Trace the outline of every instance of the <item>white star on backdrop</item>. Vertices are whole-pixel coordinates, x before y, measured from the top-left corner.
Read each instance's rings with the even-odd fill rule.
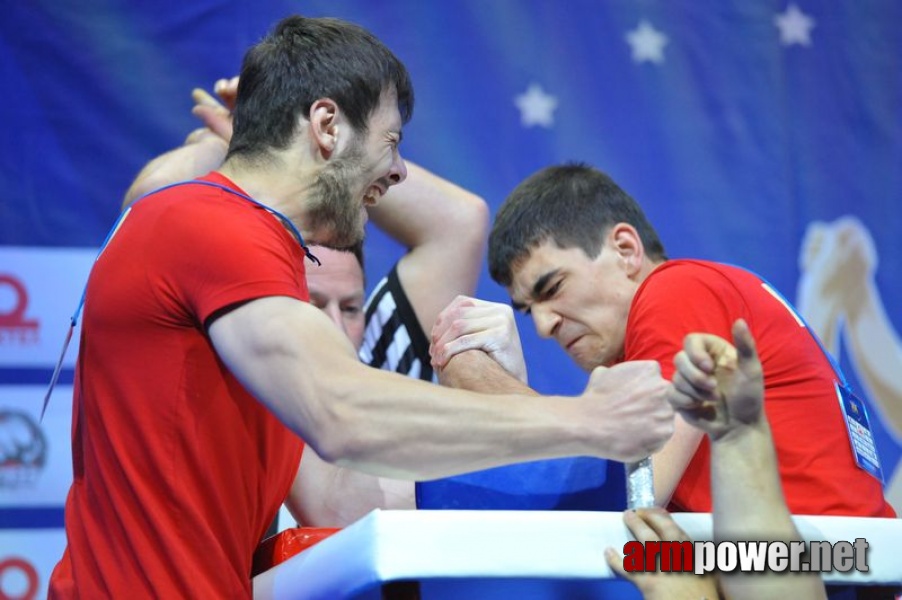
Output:
[[[781,13],[774,17],[775,26],[779,29],[781,42],[785,46],[789,46],[795,44],[806,46],[811,46],[811,29],[815,26],[815,22],[812,18],[804,14],[794,3],[790,3],[785,12]]]
[[[650,62],[659,64],[664,62],[664,48],[668,41],[668,37],[661,32],[655,29],[651,24],[642,19],[637,28],[628,32],[625,37],[632,50],[632,57],[633,61],[638,63],[645,62]]]
[[[549,128],[554,124],[554,111],[558,103],[557,97],[547,94],[537,83],[529,84],[528,91],[515,97],[515,103],[521,112],[521,123],[525,128],[537,125]]]

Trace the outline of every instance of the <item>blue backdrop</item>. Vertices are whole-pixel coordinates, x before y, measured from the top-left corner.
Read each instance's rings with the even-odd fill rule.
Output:
[[[34,350],[23,324],[31,318],[45,324],[41,339],[57,351],[65,318],[75,306],[83,273],[58,268],[67,255],[97,248],[114,220],[125,189],[146,160],[179,144],[198,123],[190,113],[190,89],[237,73],[244,51],[287,13],[341,17],[364,25],[387,43],[410,68],[417,95],[415,115],[405,132],[402,154],[484,197],[494,210],[518,182],[542,166],[582,159],[608,172],[645,207],[672,257],[698,257],[737,263],[758,271],[793,301],[815,254],[836,241],[837,218],[855,216],[855,234],[873,247],[869,263],[884,316],[880,330],[897,343],[902,295],[902,212],[896,209],[902,193],[902,7],[897,0],[818,1],[752,0],[268,0],[264,2],[229,0],[31,0],[4,3],[0,29],[0,251],[0,385],[0,411],[33,417],[55,356]],[[541,391],[577,393],[587,379],[552,342],[538,341],[529,322],[520,322],[532,385]],[[893,432],[902,432],[899,383],[872,403],[875,433],[889,479],[901,452]],[[0,526],[20,527],[32,492],[14,477],[0,478]],[[368,249],[368,280],[373,282],[392,265],[400,250],[376,232]],[[859,385],[865,359],[848,356],[850,327],[836,340],[848,375],[864,394],[879,388]],[[477,294],[487,299],[508,300],[484,272]],[[35,397],[24,404],[3,391],[34,385]],[[48,445],[68,443],[65,432],[44,432]],[[814,222],[826,223],[815,237],[805,235]],[[44,508],[55,504],[44,496],[34,502]],[[54,402],[69,406],[65,391]],[[77,283],[56,285],[66,275]],[[842,324],[839,312],[826,320]]]

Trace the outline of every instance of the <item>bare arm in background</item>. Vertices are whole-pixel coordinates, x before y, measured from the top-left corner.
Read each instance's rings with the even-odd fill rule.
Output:
[[[218,168],[225,159],[232,130],[230,109],[233,105],[237,87],[237,77],[230,80],[221,80],[217,82],[215,88],[222,101],[222,103],[202,89],[196,89],[191,93],[195,103],[192,111],[205,125],[191,132],[182,145],[153,159],[143,167],[125,194],[122,205],[123,209],[145,194],[172,183],[188,180],[204,175]]]
[[[489,208],[482,198],[423,168],[407,161],[408,177],[402,184],[392,187],[378,205],[369,209],[370,218],[382,230],[408,250],[398,263],[398,275],[424,332],[429,332],[441,310],[458,295],[474,293],[483,261],[489,221]]]
[[[803,540],[792,520],[783,496],[770,429],[763,410],[764,395],[763,374],[753,339],[744,321],[740,320],[733,325],[734,346],[717,336],[697,333],[686,336],[683,350],[674,357],[675,370],[669,401],[688,424],[704,431],[711,441],[711,469],[713,538],[715,542],[757,540],[792,542]],[[742,600],[826,599],[824,584],[816,573],[718,573],[716,577],[664,572],[627,572],[623,566],[624,556],[615,548],[606,548],[605,557],[612,570],[635,584],[647,600],[718,598]],[[626,512],[623,520],[638,541],[691,541],[666,510],[654,508]]]
[[[684,348],[673,360],[676,368],[670,402],[686,422],[704,431],[711,440],[711,474],[714,542],[756,539],[787,542],[803,540],[792,520],[784,500],[770,428],[763,410],[764,394],[762,370],[753,339],[745,322],[739,319],[733,326],[734,346],[721,338],[707,334],[691,334],[686,338]],[[734,600],[753,599],[826,598],[823,582],[817,574],[765,573],[735,573],[720,574],[720,584],[727,598]]]

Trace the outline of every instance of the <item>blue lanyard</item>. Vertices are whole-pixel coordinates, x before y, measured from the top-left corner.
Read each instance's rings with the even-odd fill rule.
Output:
[[[98,260],[116,233],[136,202],[155,194],[173,187],[192,184],[213,187],[240,197],[265,210],[277,218],[291,233],[305,253],[306,257],[320,266],[320,260],[314,256],[306,245],[300,232],[293,222],[280,212],[264,204],[245,194],[218,183],[194,179],[194,180],[173,183],[152,191],[140,197],[121,213],[106,236],[94,262]],[[52,374],[48,389],[45,395],[40,420],[42,420],[45,413],[53,390],[61,372],[64,359],[74,331],[86,300],[87,282],[86,282],[76,309],[70,318],[70,325],[63,343],[61,354]]]
[[[192,184],[203,185],[216,188],[240,197],[265,210],[280,220],[284,226],[286,226],[295,238],[304,252],[307,258],[314,262],[319,266],[321,263],[319,259],[313,255],[305,243],[299,230],[293,222],[280,212],[273,208],[264,204],[245,194],[218,183],[200,180],[192,180],[190,181],[177,183],[166,186],[150,193],[154,193],[179,185]]]

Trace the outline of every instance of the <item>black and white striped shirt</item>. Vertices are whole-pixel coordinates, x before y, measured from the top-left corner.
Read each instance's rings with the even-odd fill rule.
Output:
[[[396,264],[387,275],[378,283],[366,302],[365,311],[366,326],[363,343],[358,353],[361,360],[368,365],[385,370],[394,371],[411,377],[434,382],[434,373],[430,363],[429,341],[418,320],[398,277]]]

